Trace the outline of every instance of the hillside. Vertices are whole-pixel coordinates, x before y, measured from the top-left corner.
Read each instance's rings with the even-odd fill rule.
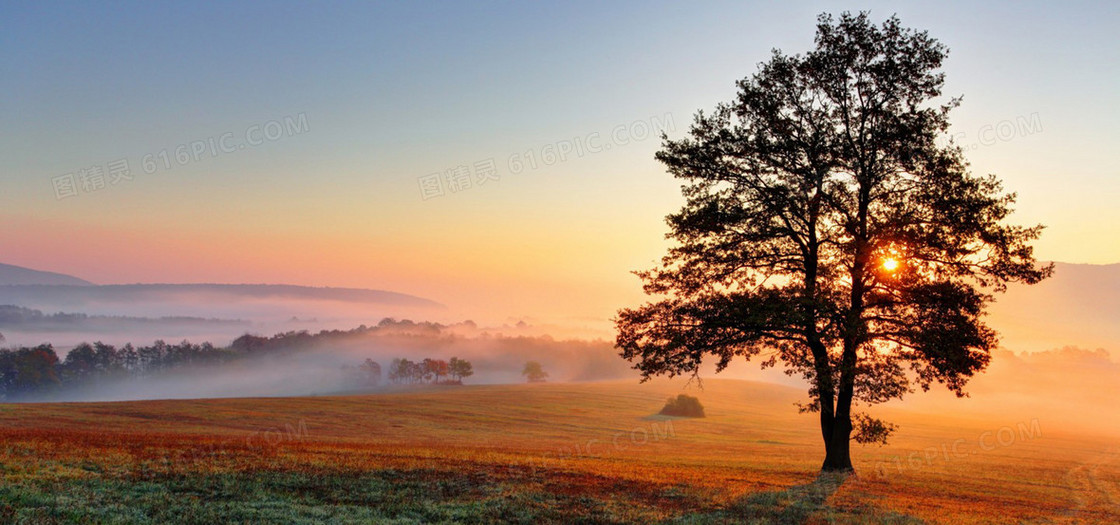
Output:
[[[314,287],[278,284],[176,284],[150,283],[97,285],[81,279],[63,274],[41,271],[0,263],[0,304],[51,310],[69,307],[121,303],[167,303],[209,301],[220,305],[222,301],[329,301],[342,303],[391,305],[415,308],[444,308],[440,303],[420,297],[391,291],[335,287]]]
[[[106,316],[66,313],[45,314],[41,311],[10,305],[0,305],[0,329],[11,329],[23,331],[36,331],[53,334],[61,332],[84,331],[106,333],[121,331],[133,332],[140,328],[154,328],[166,331],[169,327],[198,326],[203,327],[213,325],[238,327],[244,330],[251,325],[243,320],[190,317],[166,317],[158,318],[115,316]]]
[[[94,284],[79,278],[59,273],[47,272],[11,265],[0,263],[0,286],[11,285],[54,285],[87,286]]]
[[[321,521],[607,523],[685,520],[690,523],[763,522],[895,523],[1116,522],[1120,467],[1114,440],[1064,432],[1059,426],[994,414],[979,418],[934,418],[897,408],[889,416],[902,427],[892,446],[853,448],[854,462],[861,475],[840,485],[827,479],[813,481],[821,453],[813,415],[798,415],[792,404],[803,392],[772,384],[709,379],[698,394],[708,414],[704,419],[668,419],[654,415],[668,396],[681,392],[684,382],[506,385],[426,389],[370,396],[161,401],[112,403],[0,405],[1,472],[0,518],[43,519],[61,513],[72,518],[126,516],[139,523],[192,515],[192,520],[294,523]]]
[[[120,285],[82,286],[70,285],[16,285],[0,286],[0,303],[39,307],[44,304],[53,305],[82,305],[94,303],[121,303],[187,300],[198,301],[251,300],[300,300],[331,301],[361,304],[387,304],[412,307],[431,308],[442,308],[440,304],[434,301],[406,294],[380,290],[265,284],[126,284]]]

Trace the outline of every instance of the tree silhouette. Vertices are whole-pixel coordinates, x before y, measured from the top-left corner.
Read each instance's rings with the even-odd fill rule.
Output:
[[[446,372],[447,363],[443,361],[441,366],[441,361],[430,358],[426,358],[419,364],[420,368],[420,374],[422,381],[429,382],[438,382],[441,372]]]
[[[363,381],[367,385],[377,386],[381,380],[382,373],[380,364],[368,358],[359,367]]]
[[[61,383],[57,373],[59,360],[51,344],[44,344],[33,348],[23,347],[12,349],[0,349],[0,399],[8,401],[28,395],[46,393]]]
[[[653,302],[619,312],[617,346],[647,380],[654,375],[697,374],[703,358],[711,356],[720,372],[738,355],[803,376],[810,383],[805,411],[818,412],[825,450],[824,471],[851,471],[850,442],[884,442],[894,426],[853,411],[853,405],[881,403],[939,382],[962,397],[967,379],[987,366],[997,335],[980,320],[988,303],[1011,282],[1036,283],[1051,274],[1052,266],[1038,268],[1030,245],[1042,228],[1006,225],[1014,199],[994,176],[972,176],[958,146],[940,141],[949,126],[948,113],[960,99],[938,103],[945,76],[938,71],[948,50],[926,33],[904,28],[895,16],[876,26],[865,13],[819,16],[814,50],[793,57],[776,50],[754,75],[738,82],[738,97],[709,114],[698,113],[686,139],[670,140],[665,134],[657,159],[683,181],[684,209],[666,218],[674,244],[658,268],[639,273]]]
[[[450,375],[450,368],[448,362],[440,359],[435,360],[431,360],[429,364],[431,371],[434,376],[433,382],[437,383],[441,382],[442,377]]]
[[[396,358],[391,361],[388,375],[390,380],[395,383],[405,383],[410,384],[418,381],[420,373],[420,365],[404,358]]]
[[[449,362],[449,370],[450,374],[455,380],[460,382],[465,378],[474,374],[472,363],[466,360],[460,359],[456,357],[452,357]]]
[[[525,364],[522,374],[527,377],[527,381],[531,383],[543,382],[548,378],[549,374],[543,370],[542,365],[538,362],[534,361],[530,361]]]

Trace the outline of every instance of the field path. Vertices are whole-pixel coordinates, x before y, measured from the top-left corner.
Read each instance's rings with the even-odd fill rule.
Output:
[[[1114,447],[1095,457],[1091,461],[1080,464],[1069,470],[1066,475],[1066,481],[1073,490],[1077,506],[1071,510],[1071,516],[1074,520],[1073,523],[1101,523],[1102,518],[1120,514],[1120,483],[1113,469],[1110,476],[1107,468],[1117,465],[1120,458],[1120,448]]]

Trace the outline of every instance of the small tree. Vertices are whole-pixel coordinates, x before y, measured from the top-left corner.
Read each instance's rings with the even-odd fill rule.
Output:
[[[409,384],[417,382],[420,375],[419,370],[420,366],[416,363],[404,358],[396,358],[391,362],[389,374],[390,380],[396,383],[404,383]]]
[[[69,383],[78,383],[83,382],[91,378],[95,375],[97,366],[96,352],[93,346],[88,343],[83,342],[78,345],[69,351],[66,356],[61,365],[61,379]]]
[[[450,367],[448,362],[443,360],[431,360],[430,363],[432,373],[434,376],[434,382],[439,383],[442,377],[447,377],[450,373]]]
[[[449,367],[450,375],[457,381],[461,382],[463,378],[473,375],[473,365],[468,361],[460,359],[453,356],[449,362]]]
[[[423,382],[428,382],[435,381],[438,376],[438,365],[436,361],[430,358],[425,358],[420,364],[420,374]]]
[[[130,373],[136,373],[140,371],[139,366],[139,355],[134,347],[131,343],[127,343],[124,347],[121,348],[119,353],[122,365]]]
[[[371,386],[376,386],[380,383],[382,374],[381,367],[377,362],[367,358],[359,368],[362,375],[362,379],[365,384]]]
[[[528,382],[533,383],[544,382],[548,378],[549,374],[544,371],[540,363],[535,361],[530,361],[525,364],[522,375],[526,376]]]
[[[402,359],[398,358],[393,358],[390,363],[387,376],[389,381],[394,384],[403,381]]]
[[[20,395],[42,393],[48,391],[52,388],[58,386],[61,382],[56,372],[59,362],[57,355],[50,343],[31,348],[22,347],[14,352],[15,372],[10,391]]]

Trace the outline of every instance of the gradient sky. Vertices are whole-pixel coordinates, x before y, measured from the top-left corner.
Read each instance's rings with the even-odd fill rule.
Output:
[[[629,137],[652,121],[674,124],[670,136],[681,137],[694,112],[733,97],[735,81],[753,72],[773,47],[799,53],[810,49],[817,13],[869,9],[878,20],[897,12],[906,26],[926,29],[951,48],[946,95],[965,95],[953,127],[977,172],[998,174],[1020,197],[1016,222],[1049,225],[1038,247],[1039,258],[1084,263],[1120,262],[1120,162],[1114,148],[1119,135],[1120,3],[1018,2],[978,5],[974,2],[634,3],[303,3],[77,3],[3,1],[0,15],[0,261],[79,276],[100,283],[163,282],[263,282],[379,288],[426,296],[485,318],[528,315],[559,319],[604,318],[641,300],[640,282],[627,272],[652,266],[665,249],[663,216],[680,206],[678,185],[653,159],[658,139]],[[498,180],[422,200],[419,178],[494,158]],[[126,159],[133,178],[114,181],[105,173],[105,187],[59,199],[55,179]],[[595,133],[611,148],[544,165],[546,150]],[[227,135],[230,152],[208,150],[180,165],[175,148]],[[254,145],[267,123],[303,116],[308,128]],[[512,173],[509,159],[526,164],[532,154],[540,166]],[[612,140],[618,125],[628,133]]]

